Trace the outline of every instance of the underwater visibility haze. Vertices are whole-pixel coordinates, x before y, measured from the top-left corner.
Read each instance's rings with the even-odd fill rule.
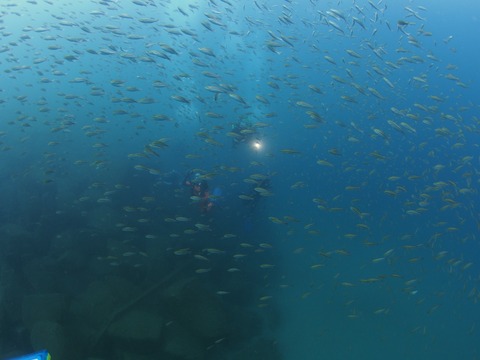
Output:
[[[479,88],[478,5],[476,1],[390,0],[83,0],[1,0],[0,11],[0,358],[5,359],[48,348],[53,359],[281,360],[302,359],[480,359],[480,218]]]

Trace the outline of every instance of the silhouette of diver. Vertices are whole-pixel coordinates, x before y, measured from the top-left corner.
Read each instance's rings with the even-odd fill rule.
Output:
[[[193,201],[198,201],[202,215],[211,211],[216,201],[217,197],[221,196],[221,191],[219,188],[215,188],[212,195],[210,192],[208,182],[204,179],[200,173],[193,173],[193,171],[189,171],[185,177],[183,184],[191,188],[191,197]]]

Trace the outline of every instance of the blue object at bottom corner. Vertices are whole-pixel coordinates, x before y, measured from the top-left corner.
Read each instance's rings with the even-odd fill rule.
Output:
[[[24,355],[22,356],[9,359],[7,360],[51,360],[51,357],[47,350],[43,350],[38,352],[27,355]]]

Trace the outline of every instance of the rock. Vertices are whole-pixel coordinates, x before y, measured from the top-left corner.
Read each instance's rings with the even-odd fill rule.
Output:
[[[34,235],[26,230],[26,229],[17,224],[10,223],[0,225],[0,259],[2,263],[11,262],[14,266],[13,261],[23,254],[27,254],[31,253],[30,246],[34,241]]]
[[[260,337],[248,345],[243,347],[240,351],[232,355],[231,360],[242,360],[246,359],[253,360],[279,360],[283,359],[277,343],[275,340]]]
[[[66,298],[63,294],[53,293],[48,294],[42,294],[28,295],[23,297],[22,306],[22,317],[24,325],[31,329],[34,324],[40,321],[61,322],[67,308],[67,303]]]
[[[7,318],[10,324],[22,324],[22,317],[21,312],[23,295],[27,292],[28,287],[22,282],[23,278],[20,273],[15,271],[7,266],[1,268],[0,281],[3,291],[3,297],[2,306],[4,310],[6,319]]]
[[[151,355],[153,354],[144,355],[140,354],[132,353],[129,352],[124,349],[119,349],[118,351],[114,351],[112,358],[116,360],[148,360],[155,359],[168,360],[163,358],[159,354]]]
[[[135,353],[141,354],[154,352],[159,349],[162,329],[162,318],[157,314],[142,310],[132,310],[113,322],[109,327],[106,334],[113,339],[117,344]]]
[[[214,340],[227,336],[228,331],[227,313],[221,300],[213,290],[197,281],[192,281],[183,288],[179,297],[175,311],[176,311],[178,319],[183,326],[197,336],[205,339]]]
[[[114,315],[134,298],[138,295],[138,290],[133,284],[118,277],[106,277],[105,279],[93,281],[84,292],[78,294],[72,299],[69,314],[69,321],[75,326],[69,327],[69,333],[72,337],[72,342],[81,349],[90,349],[92,346],[102,348],[110,346],[110,338],[103,336],[105,328],[109,323]]]
[[[80,294],[72,301],[71,312],[79,322],[91,330],[97,331],[102,328],[106,321],[108,321],[113,313],[120,308],[139,292],[133,284],[118,277],[106,277],[105,279],[92,282],[88,287],[84,293]]]
[[[0,285],[0,338],[2,338],[4,333],[6,330],[7,329],[6,324],[6,318],[4,308],[4,302],[3,289]],[[0,347],[1,345],[1,340],[0,342]]]
[[[51,267],[47,266],[47,261],[43,258],[33,258],[24,264],[23,269],[23,273],[28,283],[36,292],[43,293],[59,291],[58,273],[54,271]]]
[[[164,352],[178,359],[193,360],[200,360],[204,358],[205,347],[199,339],[191,334],[188,330],[175,323],[171,323],[165,330]]]
[[[263,330],[263,321],[261,316],[255,311],[240,307],[230,309],[231,314],[230,337],[231,341],[235,341],[237,343],[248,341],[252,340],[251,339],[261,335]]]
[[[61,325],[55,322],[47,321],[41,321],[34,324],[31,330],[30,339],[31,344],[34,350],[37,351],[44,349],[48,349],[53,359],[71,359],[72,357],[67,351],[68,347],[64,331]]]
[[[53,237],[51,243],[48,254],[50,260],[55,269],[63,274],[70,274],[75,272],[84,271],[84,270],[88,263],[88,257],[89,253],[88,240],[89,233],[84,233],[74,229],[75,231],[71,230],[67,230]]]

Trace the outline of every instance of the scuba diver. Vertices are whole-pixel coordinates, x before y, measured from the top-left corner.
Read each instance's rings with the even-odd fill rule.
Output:
[[[208,182],[204,179],[200,173],[194,173],[190,170],[185,177],[183,184],[191,188],[191,199],[198,202],[200,206],[201,213],[205,214],[211,211],[216,200],[216,197],[221,196],[221,193],[218,187],[214,189],[214,197],[212,197],[209,190],[209,186]]]
[[[247,143],[256,138],[259,140],[257,135],[258,135],[256,127],[248,120],[242,119],[232,125],[231,135],[233,139],[233,145],[235,146],[241,143]]]

